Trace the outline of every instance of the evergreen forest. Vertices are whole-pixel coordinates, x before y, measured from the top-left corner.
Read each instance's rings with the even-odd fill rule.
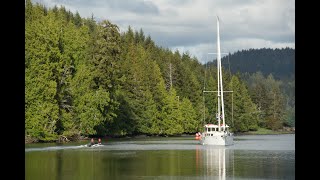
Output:
[[[25,9],[25,136],[43,142],[61,140],[75,140],[82,136],[118,136],[151,135],[168,136],[186,134],[193,134],[201,130],[204,123],[216,123],[217,96],[213,93],[203,93],[204,85],[207,90],[217,90],[216,67],[213,63],[204,65],[187,52],[173,51],[155,44],[150,35],[145,35],[142,29],[135,31],[129,26],[125,32],[120,33],[119,27],[109,20],[96,21],[94,16],[85,18],[80,16],[79,12],[73,13],[63,7],[48,8],[41,4],[26,0]],[[234,132],[254,131],[261,127],[276,130],[280,129],[284,126],[294,126],[294,79],[283,81],[274,77],[275,73],[264,74],[253,70],[247,73],[231,71],[224,66],[223,71],[223,77],[224,89],[234,91],[225,95],[225,112],[226,122]],[[242,55],[238,51],[234,56]]]

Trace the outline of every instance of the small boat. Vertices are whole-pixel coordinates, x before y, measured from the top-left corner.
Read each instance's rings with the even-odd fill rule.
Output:
[[[217,94],[218,98],[218,111],[216,116],[217,116],[218,123],[217,125],[213,124],[206,124],[204,125],[204,129],[202,133],[200,133],[200,138],[196,139],[200,139],[200,143],[203,145],[232,145],[233,143],[233,135],[234,134],[229,131],[229,126],[225,124],[225,120],[224,103],[223,95],[224,91],[223,92],[222,76],[221,59],[220,46],[219,25],[219,19],[217,16],[217,63],[218,89]],[[221,122],[221,118],[223,122],[222,124]],[[199,133],[198,136],[199,138]]]
[[[94,144],[88,147],[98,147],[103,146],[105,145],[99,144]]]
[[[100,143],[99,145],[99,143],[91,145],[90,142],[89,144],[81,145],[79,146],[84,147],[99,147],[104,146],[104,145]]]

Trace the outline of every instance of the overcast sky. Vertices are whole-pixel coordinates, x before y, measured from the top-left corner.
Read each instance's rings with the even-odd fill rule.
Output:
[[[141,27],[147,37],[149,34],[158,46],[171,48],[174,52],[177,48],[181,53],[188,51],[193,56],[203,63],[207,61],[208,53],[216,52],[216,16],[218,15],[220,19],[220,36],[221,52],[228,52],[232,53],[242,49],[257,48],[283,48],[288,47],[295,48],[295,0],[32,0],[32,2],[39,2],[47,7],[59,6],[62,5],[74,13],[78,11],[82,17],[89,17],[93,14],[97,20],[106,19],[118,25],[121,32],[126,31],[129,25],[135,30],[139,31]],[[209,59],[215,58],[215,55],[209,55]]]

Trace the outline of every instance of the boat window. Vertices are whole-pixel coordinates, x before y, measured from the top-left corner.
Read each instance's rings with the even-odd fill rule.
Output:
[[[211,130],[211,128],[208,128],[208,132],[212,131]]]

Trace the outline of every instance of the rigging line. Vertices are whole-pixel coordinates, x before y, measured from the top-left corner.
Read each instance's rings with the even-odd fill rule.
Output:
[[[202,124],[204,125],[205,121],[205,97],[204,97],[205,95],[204,90],[205,90],[206,82],[206,78],[207,64],[208,55],[207,54],[206,65],[204,75],[204,81],[203,96],[203,108],[204,106],[203,113],[203,120]]]
[[[232,76],[231,75],[230,64],[229,59],[230,55],[230,51],[229,54],[227,55],[228,57],[228,61],[229,69],[230,79]]]
[[[205,91],[206,81],[206,75],[207,67],[207,63],[208,61],[206,59],[206,63],[205,66],[206,64],[204,75],[204,88],[203,88]],[[208,57],[207,58],[208,60]]]
[[[212,64],[210,73],[211,77],[214,77],[213,73],[214,75],[214,72],[215,74],[214,69]],[[212,109],[213,112],[215,110],[217,113],[218,111],[218,104],[215,104],[215,105]],[[214,112],[213,114],[214,118],[216,116]],[[217,97],[218,98],[217,96],[213,96],[213,98]],[[217,81],[219,80],[217,79],[216,79]],[[216,61],[217,63],[217,58]],[[212,101],[215,102],[217,101]],[[216,98],[215,100],[217,100]],[[215,121],[215,118],[214,119]]]
[[[213,113],[213,118],[214,116],[213,120],[216,120],[216,113],[218,112],[218,103],[215,104],[216,103],[212,103],[214,104],[214,107],[213,106],[212,111],[214,110],[217,112],[215,113]],[[211,66],[210,73],[211,77],[214,77],[214,75],[212,74],[216,73],[218,73],[213,71],[215,70],[213,63]],[[216,98],[220,98],[218,96],[214,96],[213,98],[218,97]],[[217,102],[215,101],[218,99],[214,99],[216,100],[212,102]],[[216,64],[217,62],[217,57],[216,59]],[[218,81],[218,76],[216,80]],[[211,60],[214,61],[214,60],[215,59]],[[218,69],[216,70],[218,71]]]
[[[202,124],[204,125],[205,119],[205,104],[204,91],[203,93],[203,108],[204,106],[203,113],[203,120]]]
[[[230,77],[230,81],[231,89],[229,90],[233,91],[232,80],[231,82],[232,77],[230,67],[230,63],[229,59],[230,55],[230,51],[228,55],[227,54],[228,58],[229,72],[230,76],[228,77]],[[232,123],[233,121],[233,104],[232,106]],[[232,94],[232,103],[233,101],[233,92]]]
[[[214,77],[213,73],[214,74],[215,73],[214,70],[214,65],[213,65],[214,63],[214,58],[212,58],[212,63],[209,67],[208,65],[208,77]],[[212,115],[213,115],[213,120],[215,120],[215,116],[216,116],[214,112],[213,114],[214,109],[217,113],[218,111],[218,107],[216,103],[212,108],[213,109],[208,109],[209,111],[208,113]],[[214,96],[215,97],[210,96],[209,96],[210,98],[209,99],[216,97]],[[213,54],[217,54],[215,53],[210,53]],[[216,60],[215,62],[217,62],[217,58]],[[209,118],[210,120],[210,115]],[[213,102],[213,99],[212,100]]]
[[[227,54],[228,58],[229,71],[230,77],[230,86],[232,87],[229,87],[231,91],[233,91],[233,86],[232,81],[231,82],[232,77],[230,67],[230,63],[229,59],[230,55],[230,51],[228,55]],[[232,119],[231,117],[232,121],[232,126],[234,126],[234,122],[233,115],[234,117],[233,112],[234,109],[233,104],[233,99],[234,97],[233,92],[232,93],[232,98],[231,96],[232,101],[231,99],[232,103],[231,112]]]

